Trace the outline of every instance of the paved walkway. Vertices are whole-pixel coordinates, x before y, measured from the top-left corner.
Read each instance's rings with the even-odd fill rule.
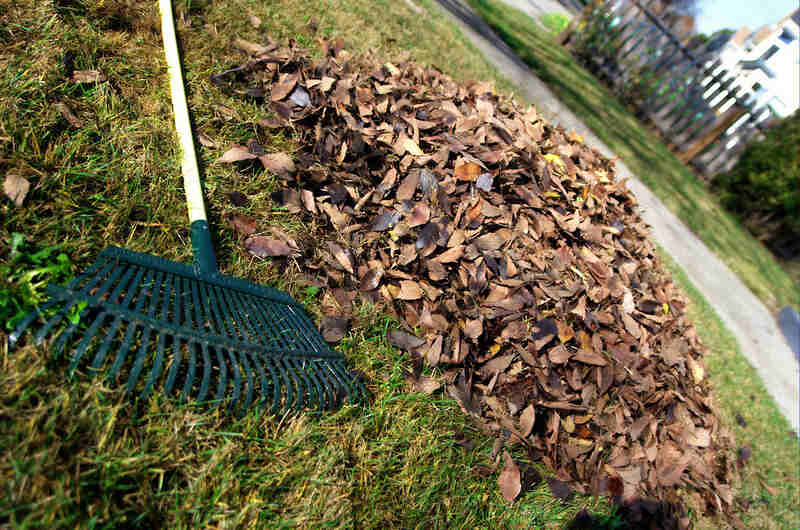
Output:
[[[616,161],[618,178],[629,178],[628,186],[640,203],[642,217],[652,228],[653,237],[675,260],[686,272],[692,282],[708,301],[739,342],[742,352],[756,370],[781,411],[786,416],[795,432],[800,432],[800,365],[785,341],[772,315],[761,302],[730,269],[640,182],[622,161]],[[460,0],[437,0],[444,10],[460,27],[464,33],[498,70],[518,87],[536,107],[538,112],[552,122],[580,133],[585,132],[585,142],[610,158],[616,158],[615,154],[576,116],[557,99],[554,95],[489,27],[485,22]],[[522,2],[533,3],[541,0],[506,0],[515,4]]]

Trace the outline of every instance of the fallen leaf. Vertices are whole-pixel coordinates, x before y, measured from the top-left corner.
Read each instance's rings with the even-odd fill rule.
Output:
[[[333,317],[327,316],[322,318],[320,325],[320,330],[323,337],[327,342],[335,343],[340,341],[345,336],[348,323],[348,319],[341,317]]]
[[[354,261],[351,253],[333,242],[329,242],[328,245],[330,251],[342,267],[351,274],[355,274],[354,269]]]
[[[229,221],[235,231],[241,235],[246,236],[253,234],[258,230],[258,222],[252,217],[240,214],[236,214],[230,217]]]
[[[231,163],[258,158],[258,156],[250,152],[246,147],[236,144],[224,153],[217,161],[217,163]]]
[[[400,282],[400,289],[397,295],[397,298],[403,300],[416,300],[422,298],[424,292],[418,283],[410,280],[404,280]]]
[[[534,406],[530,404],[522,411],[520,418],[520,424],[521,432],[525,438],[530,435],[532,431],[535,421],[536,415]]]
[[[483,333],[483,329],[482,320],[477,319],[467,321],[464,331],[465,335],[473,340],[479,338]]]
[[[200,144],[206,147],[216,147],[216,142],[215,142],[202,132],[198,132],[197,135],[198,140]]]
[[[245,240],[244,245],[248,252],[255,257],[264,258],[270,256],[274,257],[283,256],[290,256],[296,252],[284,242],[256,235],[252,236]]]
[[[389,211],[375,217],[370,223],[369,228],[371,231],[380,232],[386,231],[394,227],[401,217],[401,213],[394,211]]]
[[[258,28],[260,27],[262,23],[261,19],[257,16],[253,15],[251,15],[248,20],[253,27]]]
[[[274,173],[280,176],[286,176],[295,173],[296,167],[292,159],[288,154],[281,152],[267,154],[258,157],[265,169]]]
[[[285,73],[280,75],[278,82],[273,85],[270,98],[274,103],[287,97],[292,91],[297,83],[297,78],[296,74]]]
[[[413,374],[406,374],[404,378],[408,384],[412,387],[412,391],[429,395],[431,395],[441,387],[441,383],[429,377],[425,376],[414,377]]]
[[[400,349],[407,351],[413,350],[425,344],[425,341],[415,336],[400,330],[391,330],[388,335],[388,339],[391,345]]]
[[[384,272],[382,268],[373,268],[368,271],[361,280],[360,285],[360,290],[365,291],[371,291],[377,289],[383,276]]]
[[[513,502],[520,493],[522,489],[519,469],[508,452],[504,450],[504,465],[498,478],[498,485],[503,496],[508,502]]]
[[[81,128],[83,125],[81,121],[77,117],[69,107],[69,106],[62,102],[59,102],[54,105],[59,112],[73,127],[77,128]]]
[[[102,82],[107,79],[105,75],[101,71],[97,70],[76,70],[72,72],[71,79],[73,83],[93,83]]]
[[[30,187],[29,181],[23,177],[14,173],[7,173],[4,183],[3,190],[5,195],[14,203],[16,207],[21,207],[23,204]]]
[[[577,352],[572,358],[573,360],[581,362],[587,364],[598,366],[607,366],[608,364],[607,360],[603,355],[592,350],[581,348]]]
[[[481,174],[481,170],[480,166],[472,162],[468,162],[457,166],[454,170],[454,175],[456,179],[460,180],[473,181]]]
[[[774,497],[778,497],[779,491],[775,488],[771,487],[765,480],[761,479],[760,480],[761,484],[770,496]]]
[[[408,153],[415,156],[420,156],[424,155],[424,153],[417,144],[416,142],[409,138],[405,138],[402,143],[403,149]]]
[[[564,482],[553,477],[547,479],[548,484],[552,493],[554,497],[563,501],[567,501],[572,495],[572,491],[570,487]]]

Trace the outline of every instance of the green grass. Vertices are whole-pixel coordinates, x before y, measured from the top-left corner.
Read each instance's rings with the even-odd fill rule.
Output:
[[[569,17],[562,13],[548,13],[541,16],[540,19],[541,24],[551,32],[555,36],[562,32],[568,25],[570,20]]]
[[[351,527],[559,528],[582,508],[609,514],[607,503],[579,495],[567,503],[553,499],[543,483],[509,506],[496,487],[497,472],[484,474],[492,442],[469,422],[450,398],[409,394],[401,373],[410,360],[385,342],[385,331],[393,323],[366,305],[358,305],[342,350],[368,378],[373,403],[321,416],[232,419],[155,399],[134,408],[115,391],[83,377],[65,380],[63,363],[50,361],[44,348],[10,352],[0,339],[0,526],[62,528],[85,527]],[[26,235],[19,263],[27,263],[42,249],[56,248],[45,262],[64,252],[79,271],[105,246],[113,244],[185,262],[191,257],[157,14],[153,2],[59,0],[54,4],[0,0],[0,175],[13,170],[31,180],[31,190],[22,209],[0,199],[0,263],[16,272],[20,266],[9,257],[14,232]],[[320,296],[297,285],[297,266],[285,271],[272,262],[249,258],[223,219],[231,212],[250,213],[265,227],[278,226],[295,236],[305,249],[319,243],[307,239],[308,228],[270,201],[277,182],[263,171],[244,172],[213,163],[230,144],[257,136],[268,150],[294,150],[293,137],[268,135],[255,124],[265,112],[253,103],[224,95],[208,83],[208,74],[244,60],[230,44],[236,36],[257,42],[264,34],[314,48],[316,38],[304,29],[313,16],[318,17],[318,36],[343,36],[350,51],[374,50],[390,58],[409,51],[417,60],[433,64],[461,80],[498,79],[491,68],[444,18],[416,16],[403,2],[341,0],[264,2],[241,0],[224,4],[199,1],[177,3],[192,25],[178,25],[195,128],[219,143],[199,151],[219,263],[225,273],[284,288],[314,308]],[[764,433],[762,449],[754,447],[753,468],[777,488],[797,476],[779,474],[793,465],[788,444],[768,441],[783,429],[752,371],[742,369],[735,384],[752,389],[761,413],[742,436]],[[101,68],[110,80],[100,85],[74,85],[64,80],[64,53],[70,51],[77,69]],[[741,364],[718,321],[700,321],[706,344]],[[783,500],[759,508],[766,518],[792,522]],[[68,104],[84,125],[73,129],[54,107],[55,100]],[[230,190],[248,194],[249,207],[232,207],[226,196]],[[746,482],[742,494],[761,502],[757,483]],[[246,21],[252,13],[264,22],[257,30]],[[783,494],[796,506],[796,489]],[[454,440],[468,440],[466,450]],[[430,11],[429,0],[418,2]]]
[[[646,185],[743,280],[748,287],[774,312],[786,305],[800,305],[800,287],[784,270],[770,252],[741,226],[732,215],[724,210],[717,200],[665,146],[661,141],[644,126],[602,85],[530,17],[498,0],[469,0],[470,4],[505,42],[511,47],[554,92]]]
[[[496,486],[497,471],[486,470],[493,441],[477,430],[449,397],[410,394],[401,374],[411,361],[384,341],[387,328],[393,324],[368,306],[357,306],[350,331],[340,348],[367,377],[373,403],[321,416],[228,418],[155,399],[134,407],[115,391],[82,377],[66,380],[64,363],[49,360],[45,347],[9,352],[0,330],[0,526],[31,528],[252,526],[259,527],[559,527],[583,508],[609,513],[607,502],[580,495],[565,503],[554,499],[543,482],[509,506]],[[15,275],[33,265],[56,264],[59,252],[68,256],[73,272],[85,268],[102,248],[112,244],[184,262],[190,261],[190,244],[155,2],[58,0],[52,4],[0,0],[0,176],[13,171],[30,180],[31,189],[22,208],[0,199],[0,264]],[[312,251],[317,242],[308,240],[308,227],[271,201],[276,179],[261,170],[242,172],[214,162],[231,143],[257,137],[268,150],[294,151],[293,137],[267,134],[256,125],[266,112],[254,103],[224,94],[208,82],[208,75],[246,60],[231,44],[236,36],[256,42],[267,36],[316,49],[316,37],[342,37],[351,52],[372,50],[390,59],[406,52],[465,81],[496,79],[496,74],[454,28],[440,19],[415,15],[404,2],[342,0],[265,2],[245,0],[222,3],[198,1],[175,3],[191,25],[178,22],[191,110],[196,128],[218,143],[217,147],[198,149],[219,264],[225,273],[284,288],[318,312],[320,296],[297,285],[297,269],[249,257],[224,219],[230,212],[250,213],[263,227],[279,226]],[[65,61],[80,69],[101,69],[110,80],[98,85],[75,85],[65,79]],[[0,280],[0,291],[30,303],[29,283],[14,276]],[[73,128],[59,112],[54,103],[66,103],[83,124]],[[233,207],[226,196],[229,191],[242,191],[251,199],[248,207]],[[264,22],[258,30],[247,22],[252,13]],[[313,16],[319,18],[316,35],[306,29]],[[37,263],[33,259],[41,249],[51,253]],[[528,457],[517,448],[513,454],[522,462]],[[454,440],[467,440],[466,450]]]

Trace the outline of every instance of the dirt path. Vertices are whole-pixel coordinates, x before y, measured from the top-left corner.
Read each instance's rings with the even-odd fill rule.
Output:
[[[618,177],[629,179],[629,187],[639,200],[642,217],[652,228],[653,237],[675,260],[686,272],[692,282],[708,301],[737,340],[744,355],[754,367],[796,433],[800,430],[800,365],[785,341],[774,318],[761,302],[729,268],[670,211],[660,201],[644,184],[635,177],[622,161],[617,161]],[[522,90],[528,99],[536,104],[537,111],[552,122],[585,134],[586,143],[610,158],[616,158],[615,154],[536,77],[530,70],[481,18],[460,0],[437,0],[445,13],[455,20],[464,33],[499,71]]]

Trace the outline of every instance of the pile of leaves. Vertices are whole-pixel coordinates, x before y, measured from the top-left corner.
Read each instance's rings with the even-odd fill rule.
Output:
[[[525,487],[524,472],[501,446],[520,444],[557,474],[550,486],[562,498],[575,491],[609,495],[623,501],[639,498],[676,502],[678,489],[711,511],[727,511],[731,504],[731,441],[712,408],[702,360],[704,348],[684,311],[685,301],[658,260],[633,196],[614,176],[614,164],[583,144],[582,137],[546,123],[532,107],[524,110],[483,84],[460,85],[436,70],[405,60],[382,64],[371,56],[353,57],[339,43],[321,41],[323,56],[313,59],[301,48],[238,42],[251,56],[248,62],[211,78],[216,85],[259,99],[271,112],[259,125],[275,132],[282,130],[295,137],[300,149],[292,156],[266,152],[256,140],[230,148],[221,161],[259,163],[284,178],[278,198],[291,212],[314,219],[317,232],[304,248],[276,229],[276,239],[254,234],[253,219],[236,215],[232,226],[247,237],[243,246],[255,256],[292,256],[324,291],[321,328],[329,342],[342,339],[355,298],[371,300],[406,326],[390,333],[389,340],[415,357],[415,370],[407,376],[414,390],[430,393],[443,390],[498,440],[491,469],[502,467],[498,485],[510,501]],[[434,377],[421,376],[423,363],[436,368]]]

